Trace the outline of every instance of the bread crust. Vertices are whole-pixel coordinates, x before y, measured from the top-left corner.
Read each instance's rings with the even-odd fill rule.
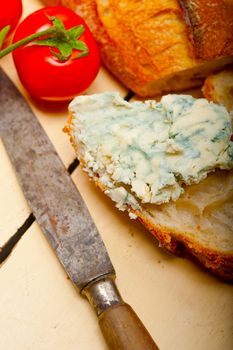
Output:
[[[226,107],[229,112],[233,110],[233,67],[230,68],[232,69],[224,70],[216,74],[212,74],[206,79],[202,88],[202,91],[206,99],[207,99],[216,103],[222,104]]]
[[[139,212],[139,211],[135,213],[139,219],[143,224],[158,240],[161,245],[169,251],[179,256],[185,257],[189,257],[189,253],[196,258],[203,265],[213,273],[219,277],[229,282],[233,282],[233,254],[225,254],[216,250],[210,249],[201,245],[197,241],[189,239],[185,235],[174,230],[169,230],[165,227],[157,226],[154,223],[152,224],[144,212]]]
[[[200,59],[209,60],[218,57],[232,55],[233,53],[233,0],[179,0],[184,12],[184,17],[187,23],[188,29],[195,53],[195,58]]]
[[[228,12],[228,6],[224,5],[224,11],[219,9],[223,6],[217,0],[213,1],[218,12],[217,22],[215,26],[216,19],[212,15],[206,16],[205,11],[209,9],[211,1],[200,0],[182,1],[182,8],[178,0],[171,0],[167,1],[161,0],[147,0],[143,1],[115,0],[44,0],[48,5],[63,4],[73,8],[86,20],[95,37],[100,49],[103,62],[112,73],[116,77],[126,86],[140,96],[152,96],[171,91],[176,91],[193,87],[200,86],[206,76],[233,61],[229,56],[233,51],[233,35],[230,20],[225,21],[219,35],[216,28],[220,29],[223,22],[222,13]],[[212,33],[213,29],[213,40],[217,40],[221,36],[220,44],[212,45]],[[223,56],[228,56],[227,60],[221,60]],[[205,30],[207,24],[210,30]]]
[[[222,279],[229,282],[233,282],[233,254],[227,254],[217,250],[208,248],[200,244],[197,240],[188,238],[184,233],[178,232],[176,230],[172,230],[160,225],[156,225],[150,218],[150,214],[145,210],[135,210],[128,206],[127,210],[136,215],[140,222],[155,236],[158,241],[160,246],[172,253],[181,257],[188,258],[194,258],[203,266],[211,272]],[[102,192],[105,192],[106,190],[102,183],[91,178],[91,179]],[[85,168],[85,163],[81,158],[80,163],[83,169]],[[96,179],[98,176],[96,173]],[[77,144],[76,149],[77,151]]]

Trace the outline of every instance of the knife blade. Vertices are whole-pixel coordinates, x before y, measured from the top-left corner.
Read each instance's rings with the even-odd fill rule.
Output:
[[[115,284],[115,271],[101,237],[79,192],[65,168],[54,147],[29,106],[5,73],[0,69],[0,103],[1,107],[0,120],[0,134],[25,196],[32,211],[43,232],[71,280],[82,295],[86,296],[98,316],[100,327],[104,336],[109,349],[128,350],[159,349],[136,314],[129,305],[124,302]]]

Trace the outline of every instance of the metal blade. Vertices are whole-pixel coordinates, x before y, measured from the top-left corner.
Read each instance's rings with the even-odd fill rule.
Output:
[[[80,290],[90,282],[99,278],[104,275],[111,275],[115,274],[113,267],[103,242],[81,196],[66,170],[48,137],[24,99],[6,75],[0,69],[0,135],[13,165],[26,198],[33,212],[45,235],[48,239],[60,261],[71,279]]]

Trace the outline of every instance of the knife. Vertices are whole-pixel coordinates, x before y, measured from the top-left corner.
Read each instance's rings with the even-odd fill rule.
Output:
[[[115,272],[106,248],[96,227],[81,196],[49,139],[39,122],[26,102],[13,84],[2,70],[0,70],[0,135],[16,172],[17,177],[26,198],[36,219],[62,265],[73,283],[81,295],[85,296],[93,307],[97,315],[102,332],[109,349],[118,350],[156,350],[158,347],[134,311],[122,298],[115,283]]]

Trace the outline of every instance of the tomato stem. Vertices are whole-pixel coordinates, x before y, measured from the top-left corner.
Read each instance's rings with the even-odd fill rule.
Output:
[[[67,30],[60,19],[56,17],[52,17],[48,16],[51,21],[53,25],[46,30],[39,32],[33,34],[9,46],[0,52],[0,59],[14,50],[22,46],[31,42],[31,46],[32,45],[48,46],[52,54],[59,60],[63,62],[69,59],[72,55],[73,49],[81,52],[77,55],[72,58],[75,59],[80,58],[88,55],[89,51],[87,46],[84,41],[78,40],[85,30],[84,25],[79,25],[74,27]],[[51,47],[54,47],[58,49],[58,52],[51,50]],[[0,33],[0,46],[1,44],[1,31]],[[38,40],[34,40],[42,37],[44,38]],[[3,30],[3,34],[4,38],[6,34],[5,34]]]
[[[43,36],[54,34],[58,32],[58,29],[53,27],[50,27],[49,29],[39,32],[33,34],[9,46],[0,52],[0,58],[1,58],[12,52],[14,50],[21,46],[26,44],[30,42]]]
[[[9,26],[11,25],[9,25],[5,26],[5,27],[1,29],[0,34],[0,50],[6,37],[11,27]]]

